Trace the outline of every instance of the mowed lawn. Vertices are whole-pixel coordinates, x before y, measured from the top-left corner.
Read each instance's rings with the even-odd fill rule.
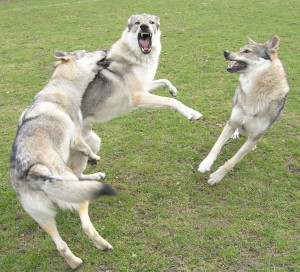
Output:
[[[168,271],[300,271],[299,216],[300,197],[299,188],[299,159],[300,27],[299,22],[300,4],[299,0],[239,1],[194,0],[188,1],[145,1],[45,0],[27,1],[0,1],[0,125],[0,211],[0,271],[70,271],[51,239],[21,207],[10,184],[8,173],[11,147],[16,133],[18,119],[22,111],[32,103],[34,95],[46,85],[52,73],[53,50],[107,49],[120,37],[130,15],[147,12],[161,17],[162,52],[156,78],[168,78],[178,89],[178,100],[203,113],[203,120],[191,122],[178,113],[168,109],[142,109],[103,124],[97,124],[93,127],[102,139],[101,160],[97,166],[89,166],[87,173],[102,171],[107,175],[105,182],[112,185],[119,193],[118,197],[104,197],[92,202],[90,206],[91,219],[100,234],[115,247],[112,252],[103,252],[96,249],[81,229],[79,215],[66,211],[58,211],[57,224],[61,235],[75,255],[85,262],[77,271]],[[219,185],[212,187],[207,184],[208,174],[200,174],[197,170],[199,164],[205,157],[216,140],[230,115],[233,95],[238,82],[238,75],[227,73],[223,50],[236,51],[247,43],[247,35],[261,43],[276,34],[281,38],[279,55],[286,69],[291,89],[283,114],[267,133],[256,150],[247,155],[224,179]],[[212,170],[216,169],[232,156],[245,141],[243,137],[237,140],[231,139],[223,149]],[[170,97],[166,90],[160,89],[154,93]]]

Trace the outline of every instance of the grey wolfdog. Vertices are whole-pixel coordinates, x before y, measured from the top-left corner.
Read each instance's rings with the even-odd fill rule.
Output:
[[[257,145],[271,125],[275,122],[284,106],[289,89],[286,73],[282,64],[277,56],[277,52],[280,40],[276,35],[265,43],[257,43],[249,39],[250,44],[243,47],[240,51],[233,53],[226,51],[224,53],[225,59],[230,62],[230,66],[227,70],[231,73],[240,73],[239,84],[235,93],[232,112],[230,118],[217,141],[208,155],[201,163],[198,170],[202,173],[210,170],[222,147],[232,135],[236,129],[243,134],[249,137],[237,153],[214,173],[210,175],[208,182],[211,186],[220,182],[227,173],[231,169],[251,150]]]
[[[99,151],[101,139],[92,131],[92,124],[107,121],[136,109],[141,108],[170,108],[176,110],[190,120],[198,120],[202,115],[198,112],[186,106],[179,101],[173,98],[163,97],[151,94],[150,92],[160,87],[166,87],[173,96],[176,96],[178,90],[166,79],[153,80],[157,69],[159,57],[161,50],[160,33],[160,21],[158,17],[154,15],[144,14],[140,15],[133,15],[129,18],[127,26],[119,40],[111,46],[107,53],[107,58],[110,62],[109,68],[101,71],[89,85],[83,97],[81,109],[83,116],[83,134],[86,141],[95,153]],[[78,152],[73,152],[69,164],[72,169],[77,176],[84,179],[98,179],[104,177],[104,173],[99,172],[91,175],[83,175],[82,173],[86,167],[87,159]]]
[[[24,111],[20,118],[17,134],[13,144],[10,162],[10,180],[18,198],[25,211],[52,237],[60,253],[64,257],[71,268],[76,268],[83,262],[69,250],[67,245],[61,238],[57,230],[55,220],[55,206],[65,209],[76,209],[79,213],[84,230],[98,248],[104,250],[112,247],[99,236],[89,219],[86,202],[101,195],[113,195],[117,193],[109,186],[97,181],[80,181],[66,164],[70,153],[70,149],[75,149],[79,152],[96,160],[99,159],[81,137],[82,119],[80,108],[82,96],[89,82],[92,81],[98,71],[107,67],[105,52],[99,51],[88,53],[83,50],[74,52],[68,53],[56,51],[54,56],[62,60],[55,62],[56,68],[49,83],[35,97],[32,105]]]

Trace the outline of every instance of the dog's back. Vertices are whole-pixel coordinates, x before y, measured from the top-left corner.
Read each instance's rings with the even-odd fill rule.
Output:
[[[12,185],[23,205],[25,201],[21,201],[23,192],[35,194],[37,191],[41,191],[53,200],[57,199],[61,201],[72,202],[77,203],[94,198],[98,193],[104,189],[104,185],[100,183],[89,183],[85,184],[89,189],[85,190],[83,183],[80,186],[76,177],[65,164],[69,156],[71,142],[76,134],[81,134],[81,119],[80,104],[83,93],[88,84],[93,78],[96,72],[102,68],[96,63],[106,56],[103,52],[98,52],[94,55],[85,57],[85,51],[77,51],[72,53],[56,52],[55,56],[63,60],[55,64],[56,68],[50,81],[46,87],[36,95],[32,105],[24,111],[19,120],[19,125],[17,133],[12,149],[10,161],[10,177]],[[81,191],[75,192],[80,188]]]

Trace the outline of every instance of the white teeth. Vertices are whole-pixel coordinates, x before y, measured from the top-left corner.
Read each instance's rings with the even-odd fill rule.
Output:
[[[145,35],[150,35],[151,38],[152,36],[152,34],[150,33],[146,33],[140,32],[141,37],[143,37]]]
[[[227,63],[228,61],[228,68],[231,68],[234,64],[236,62],[228,60]]]

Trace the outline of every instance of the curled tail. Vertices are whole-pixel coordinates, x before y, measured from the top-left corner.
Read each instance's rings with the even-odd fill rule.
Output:
[[[101,195],[117,195],[117,192],[110,186],[104,183],[95,181],[79,181],[78,179],[70,180],[65,180],[58,177],[54,177],[49,169],[43,165],[37,164],[31,167],[27,175],[27,179],[29,182],[31,187],[36,190],[41,190],[45,192],[50,198],[72,203],[80,203],[98,198]]]

